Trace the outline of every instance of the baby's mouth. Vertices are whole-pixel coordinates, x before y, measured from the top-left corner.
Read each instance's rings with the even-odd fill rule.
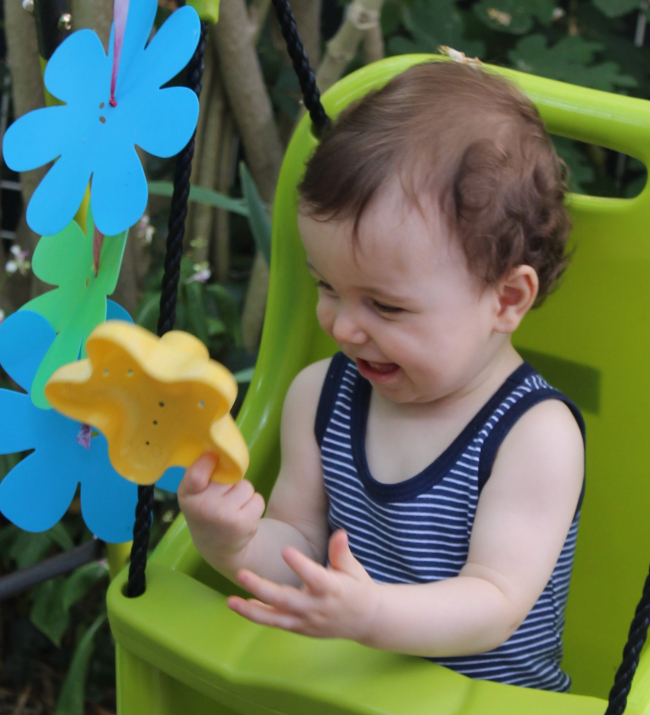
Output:
[[[396,363],[388,362],[372,362],[357,358],[357,364],[359,371],[364,378],[371,380],[379,380],[388,378],[401,369]]]

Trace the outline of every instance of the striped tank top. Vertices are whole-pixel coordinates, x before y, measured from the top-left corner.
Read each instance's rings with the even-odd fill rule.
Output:
[[[580,426],[584,439],[584,422],[578,409],[568,398],[547,383],[527,362],[517,368],[441,456],[417,475],[394,485],[378,482],[370,475],[365,450],[365,434],[372,385],[359,374],[355,363],[339,352],[331,361],[317,410],[315,433],[320,446],[325,488],[329,501],[328,521],[331,530],[346,529],[351,551],[377,583],[426,583],[457,576],[466,561],[472,527],[481,490],[489,477],[498,448],[518,418],[535,404],[547,399],[559,399],[568,405]],[[474,679],[489,680],[533,688],[565,692],[570,688],[570,677],[561,669],[564,617],[577,534],[581,497],[576,513],[555,568],[541,596],[516,632],[500,647],[482,654],[429,659]]]

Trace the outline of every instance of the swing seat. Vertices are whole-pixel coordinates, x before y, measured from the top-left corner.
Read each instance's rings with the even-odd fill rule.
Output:
[[[650,191],[647,186],[637,198],[624,200],[571,195],[568,202],[574,226],[572,240],[578,251],[558,293],[528,316],[514,337],[515,344],[540,372],[581,407],[587,422],[587,484],[567,613],[564,667],[574,680],[571,694],[559,694],[472,680],[422,659],[377,651],[343,640],[317,640],[253,624],[226,609],[225,595],[242,592],[206,565],[195,549],[182,515],[175,521],[149,560],[146,593],[137,599],[125,598],[126,570],[112,582],[108,595],[109,618],[117,646],[118,715],[290,714],[495,715],[509,714],[602,715],[650,559],[650,469],[645,448],[650,410],[650,332],[645,322],[650,316]],[[334,353],[335,345],[321,333],[315,318],[316,288],[307,271],[296,222],[296,186],[317,140],[307,116],[295,132],[284,161],[275,200],[270,290],[262,343],[256,371],[238,421],[250,449],[251,463],[247,477],[268,497],[279,466],[279,428],[282,402],[292,378],[307,364]],[[650,102],[577,87],[512,71],[490,68],[516,82],[534,101],[551,132],[623,152],[648,164],[650,157]],[[322,102],[332,118],[346,106],[414,64],[436,58],[418,54],[387,59],[348,76],[327,92]],[[650,713],[650,657],[644,648],[626,710],[627,715]]]

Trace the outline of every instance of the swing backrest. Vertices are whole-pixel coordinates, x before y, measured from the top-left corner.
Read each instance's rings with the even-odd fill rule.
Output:
[[[650,403],[650,379],[646,378],[650,357],[650,331],[645,323],[650,313],[650,237],[645,229],[650,223],[650,187],[634,199],[627,200],[571,195],[568,201],[574,227],[571,237],[576,254],[559,290],[538,310],[531,312],[514,338],[515,344],[546,378],[573,398],[583,411],[587,426],[587,485],[567,615],[564,666],[573,678],[572,692],[607,697],[650,560],[650,520],[647,515],[650,498],[650,470],[644,448]],[[249,477],[265,495],[270,491],[279,463],[279,423],[283,398],[292,379],[302,367],[335,351],[335,345],[321,333],[315,317],[316,289],[307,269],[297,229],[296,190],[306,160],[318,142],[306,117],[293,137],[284,162],[274,204],[271,280],[261,349],[255,374],[238,421],[252,451]],[[512,71],[489,68],[513,80],[536,103],[550,132],[619,151],[648,164],[650,160],[650,102],[572,86]],[[325,95],[323,102],[332,119],[347,105],[414,64],[436,58],[419,55],[391,58],[362,69],[341,81]],[[181,517],[171,529],[151,559],[151,568],[175,569],[226,593],[233,590],[198,557]],[[645,661],[637,677],[644,681]]]

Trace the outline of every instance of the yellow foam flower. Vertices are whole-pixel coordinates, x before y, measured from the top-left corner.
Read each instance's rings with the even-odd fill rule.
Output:
[[[228,370],[210,358],[206,348],[195,336],[179,331],[170,331],[160,339],[139,326],[120,321],[108,321],[95,328],[86,342],[87,358],[61,367],[52,375],[45,389],[46,398],[56,410],[71,418],[98,428],[105,436],[109,445],[109,458],[116,471],[129,480],[141,484],[153,484],[171,466],[188,466],[207,450],[220,456],[212,479],[224,483],[235,483],[245,474],[249,460],[247,446],[229,412],[237,393],[237,384]]]

